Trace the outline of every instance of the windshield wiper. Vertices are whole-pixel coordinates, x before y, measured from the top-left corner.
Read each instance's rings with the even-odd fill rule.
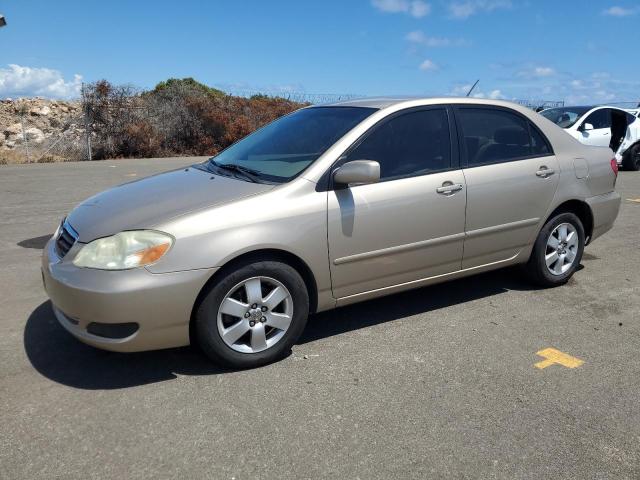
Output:
[[[233,164],[225,164],[219,163],[214,160],[210,160],[209,163],[215,167],[225,170],[231,171],[242,174],[245,178],[251,181],[251,182],[258,183],[258,180],[255,178],[261,176],[261,172],[241,165]]]

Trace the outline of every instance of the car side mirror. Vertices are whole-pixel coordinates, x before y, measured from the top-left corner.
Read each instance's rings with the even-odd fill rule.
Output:
[[[581,128],[582,131],[586,131],[593,130],[594,128],[592,124],[588,123],[584,123]]]
[[[333,176],[334,182],[341,185],[364,184],[377,183],[380,178],[380,165],[377,161],[367,160],[353,160],[342,165],[334,172]]]

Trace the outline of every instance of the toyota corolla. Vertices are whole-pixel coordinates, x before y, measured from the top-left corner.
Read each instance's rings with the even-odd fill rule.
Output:
[[[86,200],[69,213],[45,248],[42,264],[44,282],[58,321],[81,341],[100,348],[126,352],[184,346],[196,341],[213,361],[236,368],[254,367],[286,356],[303,331],[309,314],[393,293],[521,263],[533,282],[548,287],[562,285],[576,272],[585,246],[613,227],[621,199],[614,189],[618,167],[610,149],[584,146],[547,119],[523,107],[506,102],[464,98],[395,99],[383,98],[358,100],[301,109],[258,130],[206,162],[115,187]]]

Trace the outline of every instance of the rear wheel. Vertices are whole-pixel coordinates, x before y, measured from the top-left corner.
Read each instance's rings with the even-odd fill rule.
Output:
[[[574,213],[559,213],[552,218],[544,225],[537,238],[530,258],[526,265],[526,269],[531,279],[536,283],[545,287],[552,287],[566,283],[573,274],[580,263],[584,249],[585,239],[584,228],[581,221]]]
[[[640,144],[636,144],[627,151],[624,155],[622,165],[625,170],[637,171],[640,170]]]
[[[279,359],[287,354],[304,329],[309,311],[309,298],[305,283],[298,272],[288,264],[272,261],[264,261],[241,266],[228,273],[212,286],[198,307],[195,318],[198,342],[206,354],[215,362],[231,368],[253,368]]]

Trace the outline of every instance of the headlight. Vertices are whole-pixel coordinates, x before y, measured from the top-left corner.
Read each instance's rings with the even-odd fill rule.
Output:
[[[112,236],[94,240],[83,247],[73,260],[74,266],[110,270],[120,270],[129,269],[151,264],[160,259],[172,246],[173,238],[165,233],[147,230],[121,232]]]

